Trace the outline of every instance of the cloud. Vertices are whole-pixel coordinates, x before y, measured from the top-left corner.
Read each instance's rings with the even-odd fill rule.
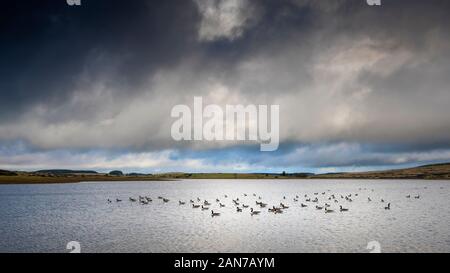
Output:
[[[309,148],[295,148],[292,154],[283,154],[289,162],[274,154],[261,156],[269,163],[253,162],[253,157],[245,158],[235,165],[258,169],[282,162],[287,166],[305,165],[312,168],[393,164],[441,160],[450,160],[446,152],[450,147],[450,94],[448,90],[450,69],[450,1],[388,1],[380,8],[369,7],[364,1],[312,1],[308,0],[276,1],[167,1],[163,4],[144,1],[96,1],[85,5],[76,12],[46,1],[39,4],[8,4],[2,11],[2,31],[8,39],[0,45],[0,59],[9,61],[0,63],[0,144],[22,141],[35,150],[37,159],[42,152],[48,156],[42,160],[54,163],[52,151],[105,150],[122,150],[123,154],[156,153],[190,150],[200,153],[205,150],[242,148],[238,142],[174,142],[170,136],[170,110],[177,104],[192,105],[194,96],[203,96],[205,103],[218,104],[280,104],[281,144],[292,143]],[[5,157],[2,164],[10,163],[26,165]],[[106,165],[118,166],[114,161],[98,160]],[[98,10],[103,10],[102,23],[98,22]],[[376,151],[363,149],[366,145],[375,145]],[[322,146],[323,143],[347,143],[339,145]],[[416,147],[428,147],[420,152]]]
[[[212,41],[220,39],[234,40],[241,37],[247,29],[251,27],[258,22],[260,11],[256,5],[256,1],[242,0],[195,0],[202,17],[198,33],[199,41]]]

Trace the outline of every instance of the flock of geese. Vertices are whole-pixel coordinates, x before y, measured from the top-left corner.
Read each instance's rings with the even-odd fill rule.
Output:
[[[361,196],[358,192],[345,195],[339,194],[331,194],[329,189],[327,192],[317,192],[310,196],[305,193],[301,198],[299,195],[289,198],[283,195],[282,200],[279,204],[270,206],[262,201],[262,197],[252,193],[253,198],[245,193],[240,197],[230,198],[225,194],[222,199],[216,198],[214,205],[205,199],[197,198],[189,200],[190,208],[205,211],[211,211],[211,217],[219,217],[221,213],[214,210],[213,207],[219,209],[224,208],[228,205],[235,208],[236,213],[241,213],[246,209],[251,216],[259,215],[264,209],[273,214],[280,214],[291,207],[283,202],[291,199],[294,205],[300,203],[299,207],[302,208],[312,207],[317,210],[327,213],[333,213],[337,211],[342,212],[348,212],[350,208],[345,208],[344,205],[349,204]],[[132,203],[138,203],[142,205],[148,205],[152,203],[153,199],[147,196],[138,196],[137,198],[129,197],[128,201]],[[378,201],[383,204],[384,210],[391,210],[391,204],[382,198]],[[421,195],[407,195],[406,199],[420,199]],[[164,203],[170,202],[170,199],[160,196],[156,198]],[[178,200],[178,206],[187,206],[187,201]],[[371,197],[367,196],[367,202],[374,202]],[[107,203],[113,203],[113,200],[107,199]],[[122,199],[115,199],[115,202],[122,202]],[[359,188],[360,192],[368,189]],[[332,205],[340,207],[335,209],[332,208]],[[232,199],[230,203],[224,201]]]

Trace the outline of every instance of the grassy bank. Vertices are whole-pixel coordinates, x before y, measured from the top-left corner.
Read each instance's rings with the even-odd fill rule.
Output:
[[[41,184],[64,183],[92,182],[99,181],[163,181],[181,179],[375,179],[418,179],[441,180],[450,180],[450,163],[445,164],[440,164],[421,166],[413,168],[381,171],[346,173],[313,174],[303,173],[287,174],[241,173],[169,173],[150,175],[139,175],[135,176],[131,175],[116,176],[98,173],[94,174],[80,173],[62,173],[22,172],[14,172],[1,170],[0,175],[0,184]]]

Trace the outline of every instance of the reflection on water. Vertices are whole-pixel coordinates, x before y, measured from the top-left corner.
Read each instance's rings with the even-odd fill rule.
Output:
[[[116,182],[55,185],[0,185],[0,252],[67,252],[66,243],[73,241],[81,242],[81,252],[368,252],[367,246],[370,241],[380,242],[382,252],[450,252],[450,190],[449,181],[397,181],[341,180],[258,180],[189,180],[169,182]],[[197,202],[197,198],[211,202],[210,208],[222,215],[211,218],[211,210],[193,209],[190,200]],[[268,208],[281,202],[290,207],[279,214],[269,213]],[[129,201],[129,196],[137,199],[139,195],[152,197],[153,201],[146,205]],[[251,206],[238,213],[232,199],[238,198],[241,209],[243,204]],[[335,213],[327,213],[314,207],[330,204]],[[262,213],[252,216],[249,211],[252,207]],[[255,204],[260,201],[269,204],[265,209]],[[317,197],[319,203],[305,202],[309,197],[312,201]],[[340,212],[339,205],[350,210],[346,212]],[[333,193],[338,202],[328,199]],[[158,196],[170,199],[166,204]],[[352,203],[344,198],[351,194]],[[391,210],[386,210],[387,203],[391,203]],[[185,201],[186,205],[179,205],[179,200]],[[222,209],[216,199],[225,205]],[[301,202],[309,207],[301,208]],[[123,199],[116,203],[116,198]],[[296,194],[299,200],[295,203]],[[420,195],[419,200],[413,197]]]

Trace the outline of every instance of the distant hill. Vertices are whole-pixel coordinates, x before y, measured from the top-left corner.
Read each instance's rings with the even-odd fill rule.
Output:
[[[0,176],[17,176],[18,174],[14,172],[5,170],[0,170]]]
[[[450,179],[450,163],[443,163],[441,164],[437,164],[425,165],[417,167],[401,169],[397,169],[380,171],[359,172],[349,173],[335,173],[321,174],[313,176],[312,178],[316,178],[345,179]]]
[[[59,175],[76,174],[97,174],[97,172],[96,171],[84,170],[75,170],[57,169],[53,169],[49,170],[40,170],[35,172],[35,173],[42,174],[50,174]]]

